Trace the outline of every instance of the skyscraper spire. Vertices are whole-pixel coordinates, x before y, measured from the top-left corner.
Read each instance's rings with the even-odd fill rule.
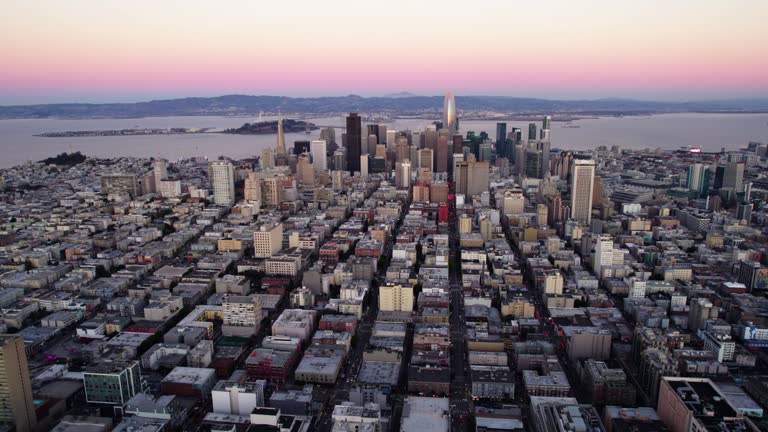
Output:
[[[280,111],[278,115],[277,128],[277,148],[276,152],[278,157],[286,157],[286,149],[284,133],[283,128],[282,115]]]

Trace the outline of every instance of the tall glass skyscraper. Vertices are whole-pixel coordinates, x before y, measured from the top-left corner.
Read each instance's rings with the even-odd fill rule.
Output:
[[[361,141],[362,137],[361,122],[361,117],[356,113],[350,113],[346,118],[346,134],[347,156],[347,169],[352,173],[360,171]]]
[[[456,133],[458,129],[456,107],[455,98],[452,92],[448,92],[444,98],[443,121],[443,128],[450,130],[450,136]]]

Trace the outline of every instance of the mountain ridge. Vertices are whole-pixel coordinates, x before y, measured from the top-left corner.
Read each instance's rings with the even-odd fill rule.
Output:
[[[189,97],[170,99],[159,99],[142,102],[122,103],[68,103],[0,106],[0,119],[29,118],[127,118],[168,116],[251,115],[261,112],[287,112],[311,114],[329,114],[355,111],[366,112],[377,112],[408,115],[438,113],[442,110],[444,96],[422,96],[401,92],[386,96],[362,97],[358,95],[311,97],[290,97],[286,96],[233,94],[211,97]],[[456,104],[460,111],[490,111],[521,114],[562,113],[588,115],[629,115],[684,112],[740,113],[768,113],[768,98],[736,99],[672,102],[615,98],[567,100],[498,96],[469,95],[456,97]]]

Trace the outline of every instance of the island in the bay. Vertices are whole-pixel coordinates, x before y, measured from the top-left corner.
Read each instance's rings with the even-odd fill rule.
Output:
[[[274,120],[275,121],[267,121],[250,123],[246,123],[239,127],[226,129],[221,132],[231,134],[268,134],[277,133],[278,127],[278,121]],[[291,133],[306,132],[320,128],[313,123],[291,119],[282,119],[284,133]]]
[[[149,135],[191,134],[205,133],[213,128],[187,128],[175,127],[173,128],[134,128],[111,130],[96,130],[74,131],[48,132],[39,134],[34,136],[59,138],[62,137],[87,137],[120,136]]]

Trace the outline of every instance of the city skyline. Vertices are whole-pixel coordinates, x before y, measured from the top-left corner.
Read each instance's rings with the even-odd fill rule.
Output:
[[[130,5],[82,0],[76,4],[12,2],[0,22],[0,34],[7,43],[0,47],[6,66],[0,73],[0,104],[129,101],[224,94],[341,95],[345,94],[378,95],[407,91],[419,94],[440,94],[447,88],[458,94],[518,95],[568,99],[618,97],[669,100],[695,100],[768,96],[768,64],[762,24],[768,17],[768,4],[745,0],[735,4],[683,1],[671,3],[646,2],[629,6],[607,2],[557,2],[543,14],[535,4],[488,2],[447,7],[438,1],[352,6],[345,1],[317,4],[291,10],[287,6],[237,2],[225,8],[213,3],[196,4],[135,2]],[[393,23],[408,18],[392,32]]]

